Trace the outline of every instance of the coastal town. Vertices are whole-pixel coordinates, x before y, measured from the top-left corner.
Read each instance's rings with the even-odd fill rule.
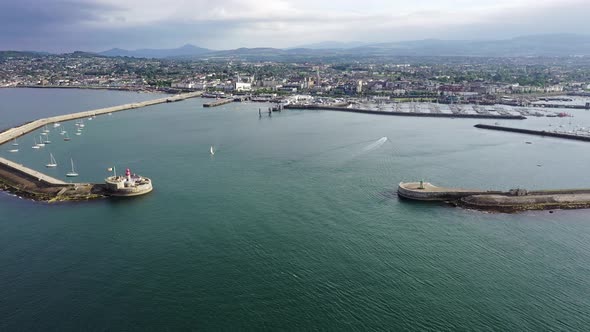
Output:
[[[558,98],[554,100],[551,96],[590,96],[590,60],[586,57],[536,57],[526,58],[438,57],[342,58],[300,62],[248,60],[233,57],[208,59],[155,59],[124,57],[110,57],[80,52],[59,55],[23,52],[0,52],[0,87],[40,87],[113,89],[135,91],[162,91],[172,93],[202,91],[216,97],[238,95],[256,96],[259,100],[272,100],[283,96],[306,95],[316,98],[338,98],[354,102],[360,99],[367,101],[430,101],[449,104],[458,103],[485,105],[503,104],[517,106],[529,106],[536,102],[567,102],[569,99]]]

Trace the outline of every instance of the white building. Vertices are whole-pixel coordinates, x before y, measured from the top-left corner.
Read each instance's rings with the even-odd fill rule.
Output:
[[[235,82],[234,85],[234,91],[251,91],[252,89],[252,83]]]

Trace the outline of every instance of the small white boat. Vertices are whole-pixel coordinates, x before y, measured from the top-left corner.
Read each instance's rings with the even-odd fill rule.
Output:
[[[46,136],[46,139],[42,142],[45,144],[51,144],[51,141],[50,141],[48,136]]]
[[[47,126],[46,124],[43,130],[43,133],[49,133],[50,131],[47,127]]]
[[[213,155],[215,154],[213,146],[211,146],[210,149],[210,154]]]
[[[55,128],[60,127],[61,124],[59,123],[54,123],[53,126]]]
[[[55,159],[52,154],[51,152],[50,155],[50,162],[44,166],[48,167],[46,168],[53,168],[57,167],[57,163]]]
[[[71,168],[72,166],[71,172],[67,173],[66,176],[69,177],[77,177],[79,175],[75,170],[74,166],[73,159],[71,159]]]
[[[42,132],[41,135],[46,136],[49,134],[46,132]]]
[[[37,146],[42,147],[46,146],[45,145],[43,142],[43,140],[41,136],[40,135],[40,140],[38,144],[37,142]]]
[[[15,138],[12,144],[12,146],[18,146],[19,145],[17,141],[16,142],[16,138]]]
[[[63,129],[60,133],[60,135],[65,135],[67,132],[64,130]]]
[[[38,149],[40,148],[38,144],[37,143],[36,138],[34,138],[34,145],[31,147],[34,149]]]
[[[83,134],[81,132],[77,132],[76,131],[75,135],[79,136]]]
[[[7,152],[14,153],[15,153],[19,151],[19,149],[12,149]]]

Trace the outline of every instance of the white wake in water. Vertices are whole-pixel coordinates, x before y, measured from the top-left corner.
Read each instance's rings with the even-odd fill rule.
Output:
[[[363,151],[365,152],[369,151],[374,150],[380,147],[388,141],[388,139],[387,137],[383,137],[381,138],[375,142],[372,143],[364,148]]]

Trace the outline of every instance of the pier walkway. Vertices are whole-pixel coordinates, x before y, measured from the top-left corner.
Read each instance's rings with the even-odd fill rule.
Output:
[[[0,158],[0,164],[15,169],[17,169],[31,176],[32,177],[51,185],[68,185],[69,183],[63,181],[49,176],[40,172],[34,170],[1,157]]]
[[[80,112],[39,119],[17,127],[12,128],[0,133],[0,145],[44,126],[50,124],[79,119],[104,114],[139,108],[170,102],[180,101],[201,96],[202,92],[193,92],[156,99],[142,102],[132,103],[116,106]]]

